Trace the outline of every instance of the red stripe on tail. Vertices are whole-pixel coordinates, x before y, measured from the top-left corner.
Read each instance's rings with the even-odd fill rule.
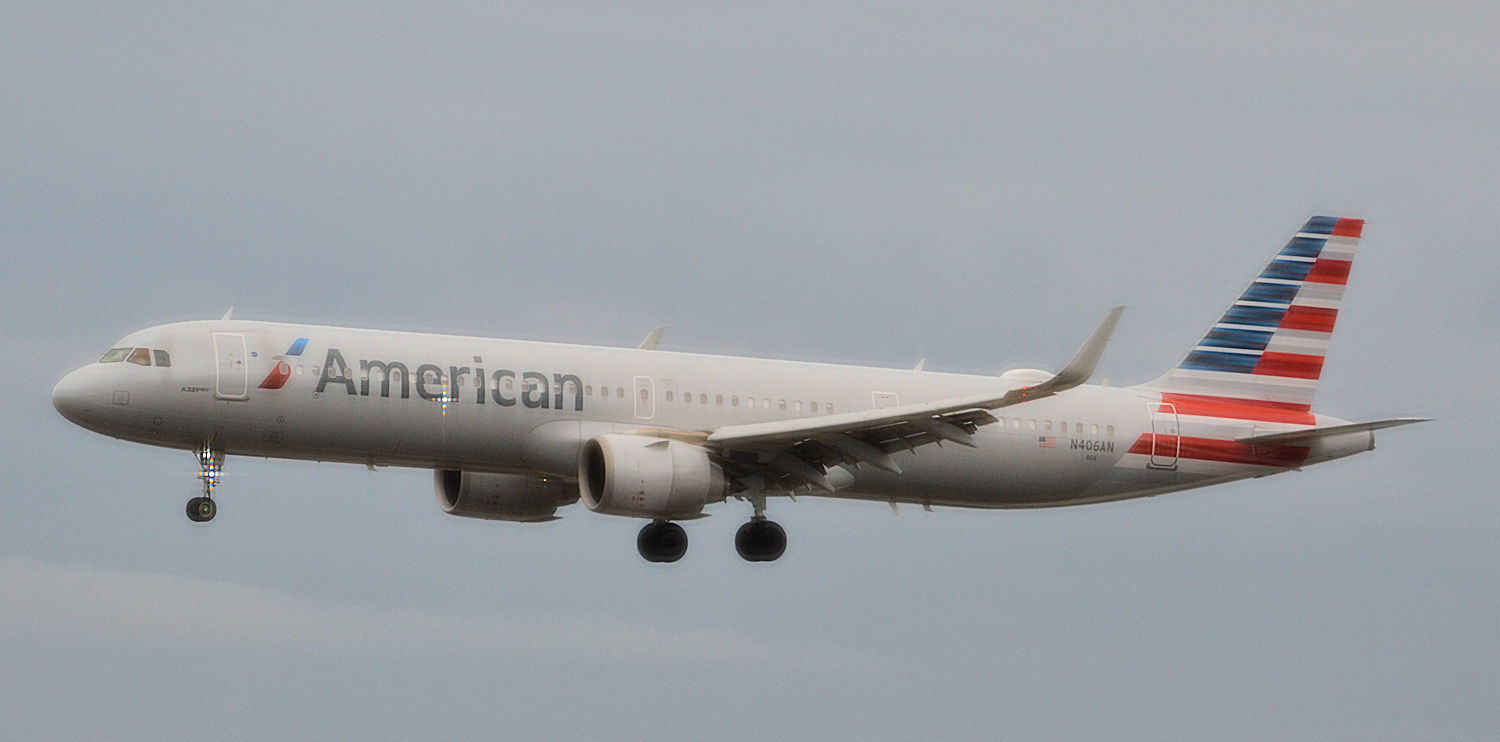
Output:
[[[1323,332],[1332,332],[1338,313],[1338,309],[1297,305],[1293,305],[1287,311],[1280,323],[1279,329],[1284,329]]]
[[[1352,237],[1357,238],[1361,237],[1364,220],[1360,219],[1344,218],[1339,218],[1332,232],[1332,236]]]
[[[1253,374],[1317,380],[1320,376],[1321,368],[1324,362],[1324,356],[1319,356],[1287,353],[1265,352],[1254,369]]]
[[[1304,280],[1308,282],[1339,285],[1346,285],[1352,264],[1352,261],[1321,258],[1315,262]]]

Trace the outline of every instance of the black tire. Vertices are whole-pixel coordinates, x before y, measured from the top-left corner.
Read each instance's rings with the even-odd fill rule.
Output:
[[[766,562],[778,560],[784,553],[786,546],[786,535],[784,530],[778,523],[762,518],[757,518],[747,522],[738,529],[735,539],[736,551],[742,559],[752,562]]]
[[[188,501],[186,509],[188,518],[194,522],[208,522],[214,518],[217,509],[216,504],[212,499],[203,497],[194,497]]]
[[[654,521],[643,526],[637,538],[638,551],[646,561],[661,563],[669,563],[678,561],[685,555],[688,545],[687,535],[680,525],[667,521]]]

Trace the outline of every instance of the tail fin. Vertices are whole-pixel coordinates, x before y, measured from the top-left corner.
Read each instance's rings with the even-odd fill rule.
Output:
[[[1309,412],[1353,257],[1363,226],[1363,220],[1315,216],[1288,242],[1175,369],[1145,386],[1179,395],[1191,395],[1196,401],[1259,405],[1294,412]]]

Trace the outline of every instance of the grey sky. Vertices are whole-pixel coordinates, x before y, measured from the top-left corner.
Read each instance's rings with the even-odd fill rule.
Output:
[[[981,7],[571,5],[507,6],[23,3],[0,5],[0,332],[11,358],[0,396],[6,488],[0,511],[0,728],[16,738],[808,738],[1483,738],[1500,729],[1498,462],[1493,450],[1500,271],[1493,219],[1500,174],[1500,10],[1482,3],[1340,4]],[[572,509],[561,522],[525,527],[452,518],[436,509],[427,472],[231,459],[218,520],[196,528],[181,513],[196,484],[191,456],[107,440],[68,425],[49,406],[51,384],[135,328],[237,310],[237,316],[629,345],[655,324],[670,324],[663,348],[974,370],[1059,365],[1112,304],[1130,306],[1100,372],[1119,384],[1141,382],[1171,365],[1298,224],[1313,212],[1369,219],[1318,406],[1350,419],[1421,413],[1439,421],[1381,435],[1377,453],[1288,475],[1141,501],[1039,512],[907,511],[812,499],[772,506],[792,541],[774,567],[740,563],[730,544],[748,508],[729,504],[689,527],[693,548],[674,568],[642,563],[632,546],[638,523]]]

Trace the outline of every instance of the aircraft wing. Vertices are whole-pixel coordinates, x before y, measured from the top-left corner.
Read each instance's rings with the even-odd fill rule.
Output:
[[[720,451],[724,462],[734,468],[758,469],[770,479],[794,487],[806,483],[831,492],[833,488],[824,475],[827,467],[862,462],[899,475],[900,469],[889,454],[943,441],[974,447],[971,437],[978,427],[998,421],[989,411],[1051,396],[1084,384],[1090,377],[1124,309],[1115,306],[1061,372],[1039,384],[974,395],[865,411],[721,427],[708,432],[704,444]],[[736,451],[755,455],[751,458],[733,455]]]

